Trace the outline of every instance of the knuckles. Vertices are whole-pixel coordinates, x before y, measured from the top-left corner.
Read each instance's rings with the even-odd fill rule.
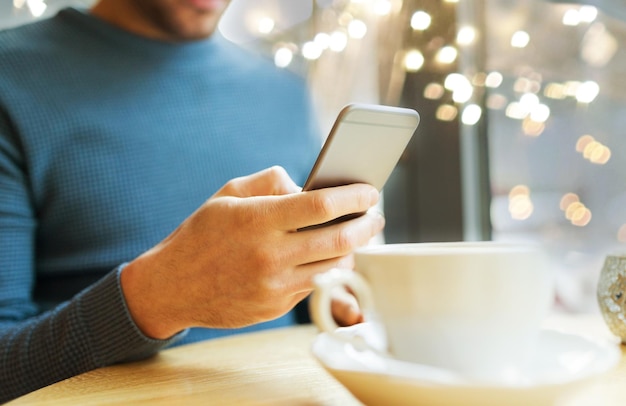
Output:
[[[234,178],[229,180],[222,186],[218,192],[219,195],[226,196],[237,196],[240,194],[242,183],[244,183],[244,177]]]
[[[271,248],[267,247],[263,244],[258,244],[252,247],[250,254],[251,258],[251,262],[257,270],[254,271],[263,276],[272,275],[277,272],[280,267],[278,259],[273,255]]]
[[[311,209],[318,217],[327,219],[332,220],[334,212],[334,205],[335,207],[334,199],[328,194],[317,194],[312,196],[310,203]]]
[[[283,182],[290,179],[290,178],[287,172],[282,166],[276,165],[269,168],[268,168],[266,172],[272,182],[273,181],[279,183],[279,182]]]
[[[358,246],[358,239],[355,233],[352,228],[348,227],[341,227],[336,233],[333,240],[335,248],[338,252],[347,253],[351,251]]]
[[[267,244],[260,243],[251,249],[249,260],[251,264],[254,264],[251,272],[254,276],[255,281],[254,285],[254,295],[257,300],[264,301],[276,301],[292,294],[291,271],[292,267],[288,264],[286,259],[281,257],[274,247]]]

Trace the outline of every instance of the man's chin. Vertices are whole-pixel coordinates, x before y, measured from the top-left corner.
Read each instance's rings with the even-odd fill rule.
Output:
[[[200,17],[197,15],[190,15],[186,16],[180,15],[175,19],[171,19],[162,23],[161,26],[161,30],[170,41],[177,42],[200,40],[208,38],[216,31],[219,19],[219,14],[215,13],[212,17]]]
[[[222,13],[228,5],[229,1],[225,0],[185,0],[190,6],[198,11],[205,12]]]

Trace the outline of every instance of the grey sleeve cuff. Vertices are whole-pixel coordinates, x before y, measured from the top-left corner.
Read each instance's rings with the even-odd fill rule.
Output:
[[[93,343],[92,351],[93,361],[97,366],[103,366],[115,363],[132,361],[148,357],[181,338],[187,333],[184,331],[166,340],[160,340],[149,338],[142,333],[132,319],[125,302],[120,282],[120,276],[125,264],[123,264],[88,289],[82,292],[76,297],[79,316],[84,322],[87,332],[91,336],[89,342]]]

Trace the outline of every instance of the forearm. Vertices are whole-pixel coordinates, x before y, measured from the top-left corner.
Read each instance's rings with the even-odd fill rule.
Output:
[[[0,325],[0,403],[55,382],[102,366],[144,358],[153,354],[179,337],[166,340],[153,340],[143,335],[129,316],[119,284],[119,268],[106,276],[96,284],[77,295],[74,299],[61,305],[52,311],[26,321],[15,323],[4,321]]]

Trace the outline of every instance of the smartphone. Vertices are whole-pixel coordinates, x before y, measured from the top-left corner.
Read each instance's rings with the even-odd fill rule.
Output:
[[[357,183],[368,183],[381,191],[415,132],[420,120],[419,114],[414,110],[406,108],[365,104],[349,104],[341,110],[303,187],[303,191]],[[354,214],[333,221],[345,220],[360,215]]]

